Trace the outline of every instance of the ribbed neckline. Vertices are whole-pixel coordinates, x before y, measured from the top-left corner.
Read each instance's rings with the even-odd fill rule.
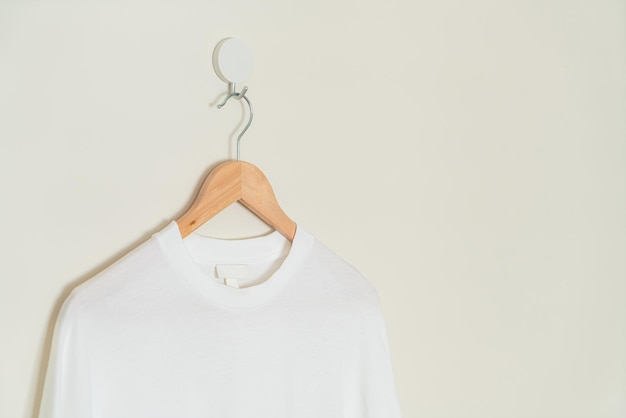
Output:
[[[295,237],[291,243],[277,231],[258,237],[239,239],[222,239],[204,236],[193,232],[183,239],[176,221],[172,220],[166,227],[154,234],[170,264],[177,269],[186,283],[210,303],[235,308],[249,308],[261,305],[273,298],[286,286],[312,247],[314,237],[297,224]],[[235,288],[220,283],[202,271],[192,255],[193,249],[202,247],[202,257],[197,259],[217,264],[228,263],[247,263],[255,261],[276,259],[287,250],[288,252],[280,266],[262,283],[242,288]]]

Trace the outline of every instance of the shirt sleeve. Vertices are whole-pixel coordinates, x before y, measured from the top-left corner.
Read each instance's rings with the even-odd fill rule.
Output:
[[[403,418],[396,386],[386,327],[378,294],[371,286],[357,312],[353,326],[353,331],[357,342],[355,351],[342,360],[342,376],[344,400],[343,418]]]
[[[364,360],[364,400],[366,413],[363,415],[368,418],[402,418],[402,414],[395,379],[387,331],[380,301],[377,293],[375,293],[375,301],[371,318],[369,343]]]
[[[75,311],[75,292],[73,291],[64,302],[56,319],[42,395],[39,413],[39,418],[88,418],[92,417],[90,405],[90,388],[88,376],[88,364],[79,322],[76,318]]]

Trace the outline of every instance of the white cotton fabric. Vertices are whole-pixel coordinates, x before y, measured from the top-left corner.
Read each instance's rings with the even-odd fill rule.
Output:
[[[377,291],[357,270],[337,256],[299,225],[291,243],[276,231],[261,237],[233,240],[211,238],[193,233],[182,239],[177,223],[173,221],[112,265],[75,288],[63,304],[56,322],[39,418],[401,418],[384,320]],[[223,276],[230,270],[238,276],[227,283]]]

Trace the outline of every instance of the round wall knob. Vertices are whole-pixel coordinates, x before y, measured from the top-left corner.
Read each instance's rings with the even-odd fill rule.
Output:
[[[239,83],[248,79],[252,72],[253,60],[252,51],[245,42],[237,38],[226,38],[218,43],[214,50],[213,57],[213,66],[216,73],[221,80],[227,83]]]

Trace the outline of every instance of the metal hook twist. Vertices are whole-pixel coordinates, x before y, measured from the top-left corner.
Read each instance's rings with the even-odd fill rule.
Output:
[[[253,115],[253,108],[249,99],[245,95],[249,87],[244,86],[241,92],[235,92],[235,83],[230,83],[229,86],[231,92],[225,99],[221,104],[217,105],[217,108],[220,109],[226,104],[231,97],[233,97],[238,100],[243,99],[247,102],[249,109],[249,118],[248,122],[237,138],[237,161],[241,160],[240,159],[240,142],[243,135],[248,129],[252,123]]]

